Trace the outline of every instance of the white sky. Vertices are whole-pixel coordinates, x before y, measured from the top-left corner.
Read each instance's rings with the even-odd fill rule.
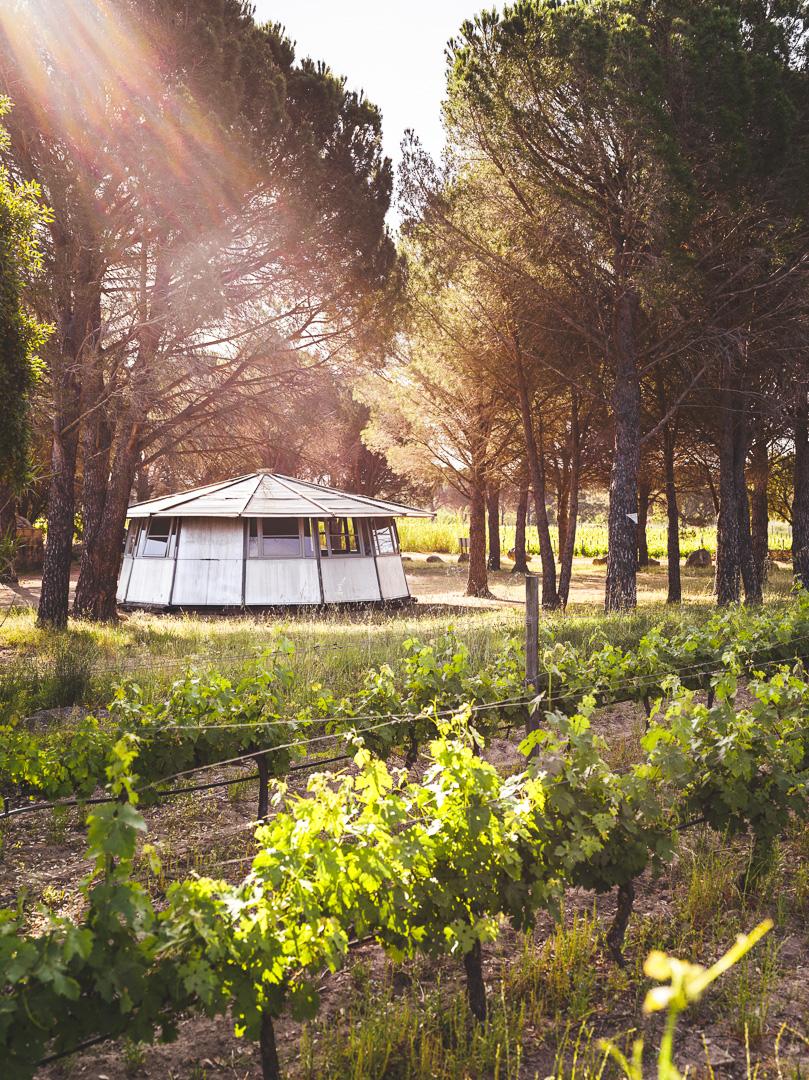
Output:
[[[413,128],[430,154],[439,156],[443,145],[440,109],[445,87],[444,45],[457,32],[462,22],[484,7],[493,7],[492,0],[254,0],[258,21],[280,22],[296,45],[296,56],[324,60],[336,74],[346,76],[350,89],[364,90],[367,97],[380,107],[382,114],[385,152],[398,164],[400,139],[407,128]]]

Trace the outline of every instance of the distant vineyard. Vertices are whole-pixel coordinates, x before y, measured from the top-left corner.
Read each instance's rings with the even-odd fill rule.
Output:
[[[413,519],[400,521],[399,528],[402,549],[406,551],[436,553],[459,554],[458,537],[468,536],[468,523],[462,517],[452,514],[440,513],[434,521]],[[607,554],[607,529],[605,524],[588,523],[578,526],[574,554],[583,557],[597,557]],[[683,528],[680,533],[681,552],[684,557],[702,546],[715,553],[716,549],[716,526],[702,528]],[[647,527],[647,537],[650,556],[658,559],[666,556],[666,522],[653,521]],[[769,529],[769,546],[771,550],[789,550],[791,546],[791,526],[785,522],[773,522]],[[515,528],[514,524],[506,524],[501,527],[501,543],[504,553],[514,546]],[[532,526],[528,528],[527,546],[530,554],[539,554],[536,529]],[[556,527],[550,527],[554,549],[558,554],[558,537]]]

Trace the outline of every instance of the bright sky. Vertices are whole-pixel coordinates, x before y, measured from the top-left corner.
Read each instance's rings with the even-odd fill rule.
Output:
[[[428,152],[438,157],[443,145],[440,108],[445,86],[444,46],[457,32],[462,22],[484,7],[493,7],[492,0],[254,0],[257,20],[280,22],[296,45],[296,55],[325,60],[335,73],[346,76],[351,89],[363,89],[367,97],[381,108],[386,152],[397,164],[401,138],[407,127],[415,130]]]

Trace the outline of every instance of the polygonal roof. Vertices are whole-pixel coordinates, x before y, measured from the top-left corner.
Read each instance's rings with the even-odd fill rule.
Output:
[[[325,518],[350,517],[433,517],[432,512],[396,503],[348,493],[329,487],[277,474],[260,471],[253,474],[131,505],[128,514],[129,518],[146,518],[159,515],[178,517],[302,517]]]

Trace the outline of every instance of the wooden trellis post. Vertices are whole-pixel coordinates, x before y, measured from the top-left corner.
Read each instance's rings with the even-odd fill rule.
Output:
[[[538,575],[526,574],[525,579],[525,682],[529,692],[538,693],[539,661],[538,634],[539,630],[539,579]],[[526,734],[538,727],[534,715],[528,710],[526,718]]]

